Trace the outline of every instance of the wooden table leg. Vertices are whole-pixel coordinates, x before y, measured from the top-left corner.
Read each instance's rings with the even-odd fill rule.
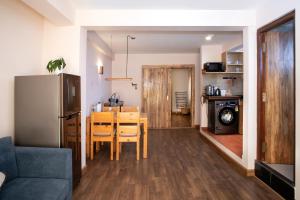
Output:
[[[143,125],[144,132],[143,135],[143,157],[145,160],[148,156],[147,148],[148,144],[148,127],[147,120],[146,120]]]
[[[90,144],[91,140],[90,135],[90,130],[91,126],[90,117],[87,117],[86,120],[86,154],[87,158],[90,158]]]

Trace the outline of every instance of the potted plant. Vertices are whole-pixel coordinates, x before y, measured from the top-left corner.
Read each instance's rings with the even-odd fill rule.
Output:
[[[47,65],[47,70],[50,72],[48,73],[52,73],[58,70],[58,73],[61,73],[63,69],[64,69],[66,65],[64,60],[62,57],[54,60],[50,60]]]

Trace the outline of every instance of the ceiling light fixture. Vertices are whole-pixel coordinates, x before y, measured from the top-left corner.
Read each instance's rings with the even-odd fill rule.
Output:
[[[128,62],[129,48],[128,49],[129,44],[128,43],[129,43],[129,39],[134,40],[136,39],[136,37],[128,35],[127,36],[127,47],[126,60],[126,76],[124,77],[113,77],[107,78],[105,79],[110,81],[115,80],[132,80],[132,78],[129,78],[127,75],[128,75],[127,71],[128,73]]]
[[[205,38],[206,41],[211,41],[214,36],[213,34],[209,34],[211,35],[207,35]]]

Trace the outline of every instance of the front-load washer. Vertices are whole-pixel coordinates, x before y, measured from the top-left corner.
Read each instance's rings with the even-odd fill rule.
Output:
[[[238,127],[239,123],[239,101],[237,100],[210,100],[208,103],[208,129],[212,132],[216,134],[237,134],[239,131]]]

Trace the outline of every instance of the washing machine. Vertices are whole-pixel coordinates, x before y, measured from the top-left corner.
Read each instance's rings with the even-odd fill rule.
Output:
[[[208,129],[212,132],[216,134],[238,134],[239,128],[238,130],[239,120],[239,101],[237,100],[210,100],[208,103]]]

